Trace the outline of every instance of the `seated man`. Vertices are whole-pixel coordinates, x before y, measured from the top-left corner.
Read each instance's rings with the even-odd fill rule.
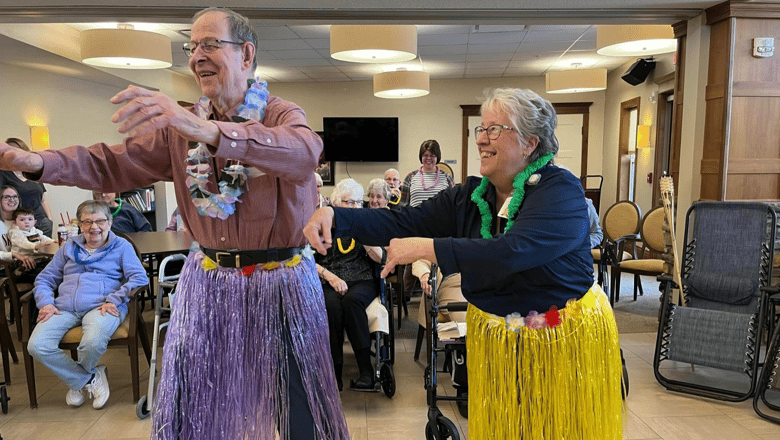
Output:
[[[330,347],[339,391],[343,389],[342,381],[344,332],[346,331],[356,357],[359,370],[359,379],[351,384],[355,390],[374,390],[373,368],[370,357],[370,338],[368,320],[365,310],[378,294],[378,286],[372,270],[371,261],[382,262],[382,248],[364,246],[352,238],[342,237],[337,239],[326,255],[315,254],[317,271],[322,281],[330,332]],[[363,189],[354,179],[345,179],[337,185],[330,200],[334,206],[354,208],[362,207]]]
[[[148,283],[147,275],[131,244],[111,232],[111,210],[106,203],[99,201],[85,201],[78,206],[77,213],[82,234],[66,242],[36,279],[33,291],[39,312],[36,325],[28,343],[28,350],[32,357],[52,371],[69,386],[65,403],[78,408],[85,400],[84,390],[93,397],[93,408],[101,409],[109,398],[109,389],[105,366],[96,364],[106,350],[111,336],[126,317],[130,291]],[[81,325],[84,332],[78,351],[78,362],[59,348],[59,342],[70,329]]]
[[[111,209],[112,219],[112,224],[111,231],[124,233],[143,232],[148,232],[152,231],[151,223],[136,209],[132,205],[117,197],[117,193],[104,193],[93,190],[93,199],[107,203]]]
[[[385,171],[385,181],[387,184],[389,192],[388,203],[388,207],[391,209],[397,209],[405,205],[401,201],[401,184],[400,173],[395,169],[392,168]]]
[[[438,283],[437,293],[438,303],[442,305],[454,302],[467,302],[461,291],[461,277],[460,273],[456,273],[443,277],[442,272],[438,271],[437,277]],[[428,282],[431,271],[431,262],[427,260],[422,259],[415,261],[412,265],[412,274],[419,279],[424,294],[430,296],[432,289]],[[441,310],[438,317],[439,322],[447,322],[451,321],[460,322],[466,322],[466,312],[452,312]],[[418,315],[418,323],[422,327],[427,329],[425,311],[425,306],[421,304]]]

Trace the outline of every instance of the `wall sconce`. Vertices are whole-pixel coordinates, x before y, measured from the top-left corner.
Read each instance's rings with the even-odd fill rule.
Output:
[[[650,142],[650,131],[651,125],[639,125],[637,128],[637,134],[636,145],[638,149],[649,148],[651,147]]]
[[[30,130],[31,148],[34,151],[41,151],[46,150],[50,148],[49,133],[47,126],[30,126]]]

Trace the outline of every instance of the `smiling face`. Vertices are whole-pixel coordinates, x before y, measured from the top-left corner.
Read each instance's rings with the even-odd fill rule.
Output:
[[[104,212],[94,213],[83,212],[79,221],[80,229],[85,238],[85,244],[87,248],[96,249],[104,245],[107,241],[108,236],[112,223],[110,218],[107,218]]]
[[[194,74],[203,94],[223,113],[243,102],[247,86],[247,80],[253,76],[252,67],[256,50],[252,43],[246,42],[239,45],[222,43],[219,48],[208,54],[198,45],[189,61],[189,67]],[[227,16],[220,12],[210,12],[198,18],[192,26],[191,37],[191,42],[198,43],[206,38],[210,38],[228,41],[233,41],[229,28]]]
[[[428,172],[433,172],[436,170],[436,166],[438,159],[436,155],[431,151],[425,151],[422,155],[421,161],[423,169],[423,171]]]
[[[480,174],[486,177],[497,187],[502,190],[511,190],[513,180],[528,164],[528,157],[535,148],[537,143],[535,138],[530,139],[521,135],[517,130],[504,129],[497,139],[489,139],[486,132],[482,133],[476,140],[480,156]],[[506,113],[496,104],[482,114],[482,127],[486,128],[492,125],[504,125],[512,127],[513,125]]]
[[[386,207],[388,202],[380,190],[372,189],[369,192],[369,204],[371,209],[382,208]]]
[[[12,212],[18,208],[20,203],[19,196],[16,190],[12,188],[6,188],[2,194],[2,199],[0,199],[0,206],[3,211],[8,213]]]

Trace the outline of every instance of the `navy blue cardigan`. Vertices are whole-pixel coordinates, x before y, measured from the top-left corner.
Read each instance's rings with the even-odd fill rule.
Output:
[[[553,304],[562,309],[568,299],[582,297],[593,283],[587,207],[580,181],[567,170],[548,165],[538,171],[542,178],[537,185],[525,184],[525,197],[511,229],[501,234],[496,234],[495,207],[496,194],[494,185],[489,185],[484,197],[493,212],[492,239],[480,238],[481,217],[476,204],[471,201],[471,195],[480,182],[481,178],[469,177],[466,183],[444,191],[415,208],[407,207],[399,211],[335,208],[334,237],[351,236],[368,245],[387,245],[393,237],[434,237],[434,247],[439,266],[445,275],[458,272],[462,273],[462,291],[467,300],[482,310],[501,316],[516,312],[526,315],[530,309],[545,313]],[[501,220],[500,228],[504,228],[507,221]]]

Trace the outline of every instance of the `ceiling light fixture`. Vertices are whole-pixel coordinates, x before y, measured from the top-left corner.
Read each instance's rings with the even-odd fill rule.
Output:
[[[171,43],[169,38],[161,34],[144,31],[134,30],[132,25],[120,24],[120,29],[93,29],[80,31],[81,60],[86,64],[99,67],[134,69],[155,69],[171,67],[172,63]]]
[[[607,85],[607,70],[604,68],[597,68],[593,69],[578,69],[559,71],[546,72],[546,89],[547,93],[576,93],[597,91],[606,89]]]
[[[429,74],[422,71],[410,71],[402,68],[395,71],[379,73],[373,76],[374,90],[374,96],[382,98],[395,99],[421,97],[429,94],[430,84]]]
[[[399,62],[413,60],[417,55],[417,30],[415,25],[333,25],[330,29],[330,47],[331,57],[340,61],[371,63]]]
[[[668,25],[598,25],[597,30],[597,54],[608,56],[637,56],[642,57],[676,51],[677,44],[672,27]]]

